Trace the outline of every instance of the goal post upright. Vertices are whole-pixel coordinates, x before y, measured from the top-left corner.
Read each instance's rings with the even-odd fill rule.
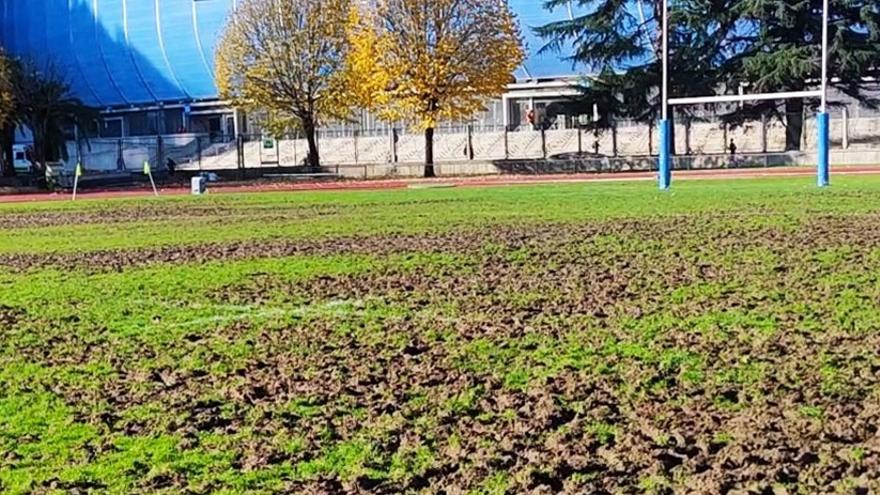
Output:
[[[661,40],[662,46],[661,50],[662,54],[661,117],[659,124],[658,177],[659,188],[662,190],[668,190],[671,185],[671,176],[672,162],[670,140],[671,135],[668,117],[669,106],[668,89],[668,0],[663,0],[662,11],[662,33]]]
[[[829,116],[827,112],[828,54],[829,0],[823,0],[823,12],[821,62],[821,91],[820,108],[817,117],[818,134],[817,139],[817,183],[818,187],[825,187],[829,185],[830,177],[830,167],[829,163],[830,145]]]
[[[817,186],[826,187],[830,182],[830,124],[827,109],[828,59],[829,0],[823,0],[821,54],[821,77],[820,90],[795,91],[755,94],[744,94],[741,87],[738,95],[723,95],[669,98],[668,89],[668,0],[662,0],[661,39],[662,74],[661,95],[661,119],[659,125],[658,182],[660,190],[668,190],[671,185],[672,158],[671,153],[671,132],[668,114],[670,106],[733,102],[788,99],[793,98],[820,98],[820,106],[817,115]]]

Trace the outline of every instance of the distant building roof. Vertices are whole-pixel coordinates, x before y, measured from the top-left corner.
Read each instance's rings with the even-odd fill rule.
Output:
[[[102,107],[135,106],[160,102],[177,102],[216,99],[213,69],[213,56],[217,39],[235,0],[184,1],[132,0],[0,0],[0,43],[15,55],[49,59],[67,76],[76,93],[87,103]],[[510,0],[518,16],[529,53],[528,58],[516,75],[520,80],[573,74],[572,66],[555,55],[537,55],[543,42],[533,34],[532,28],[567,15],[565,8],[552,13],[543,10],[541,0]]]

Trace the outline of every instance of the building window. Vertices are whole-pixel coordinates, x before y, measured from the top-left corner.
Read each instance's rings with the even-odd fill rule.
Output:
[[[168,109],[164,111],[164,127],[163,134],[176,134],[185,133],[186,131],[184,124],[182,109]]]
[[[156,111],[147,111],[128,114],[128,136],[144,136],[157,135],[159,132],[159,122],[161,118],[161,113]]]
[[[123,137],[123,121],[122,117],[104,118],[100,128],[100,136],[106,138],[119,138]]]

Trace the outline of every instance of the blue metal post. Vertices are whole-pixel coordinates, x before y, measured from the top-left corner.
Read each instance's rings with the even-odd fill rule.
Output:
[[[662,190],[668,190],[671,185],[671,176],[672,160],[670,152],[670,145],[669,140],[670,136],[669,129],[669,122],[666,118],[659,122],[659,147],[658,176],[659,188]]]
[[[827,187],[829,184],[830,169],[829,164],[829,146],[830,142],[829,133],[829,116],[827,112],[822,112],[817,115],[818,134],[817,143],[818,152],[817,169],[817,183],[818,187]]]

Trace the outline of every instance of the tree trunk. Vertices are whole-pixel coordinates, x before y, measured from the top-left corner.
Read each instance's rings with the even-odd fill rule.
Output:
[[[689,119],[684,121],[686,122],[684,124],[685,134],[684,138],[685,140],[685,146],[684,155],[690,155],[691,151],[691,145],[690,141],[691,133],[691,122]]]
[[[319,152],[317,143],[316,126],[311,122],[306,121],[303,126],[309,148],[307,162],[309,167],[312,171],[316,171],[320,169],[320,163]]]
[[[432,127],[425,130],[425,162],[424,177],[428,178],[435,177],[434,162],[434,128]]]
[[[612,123],[612,152],[614,157],[618,157],[618,150],[617,131],[618,131],[616,123]]]
[[[47,136],[45,132],[40,134],[39,141],[40,145],[39,146],[39,157],[40,169],[43,173],[48,170],[49,157],[47,149],[48,149]],[[37,148],[36,144],[38,139],[36,133],[34,136],[35,148]]]
[[[46,172],[45,145],[44,135],[42,132],[42,123],[38,121],[35,125],[31,126],[33,143],[32,146],[32,152],[33,156],[32,163],[38,172],[42,174]]]
[[[796,99],[789,99],[785,101],[786,119],[786,138],[785,151],[795,151],[800,150],[803,130],[803,119],[804,101],[798,98]]]
[[[0,176],[6,177],[10,177],[15,175],[13,146],[15,133],[15,128],[10,124],[5,124],[0,129]]]

